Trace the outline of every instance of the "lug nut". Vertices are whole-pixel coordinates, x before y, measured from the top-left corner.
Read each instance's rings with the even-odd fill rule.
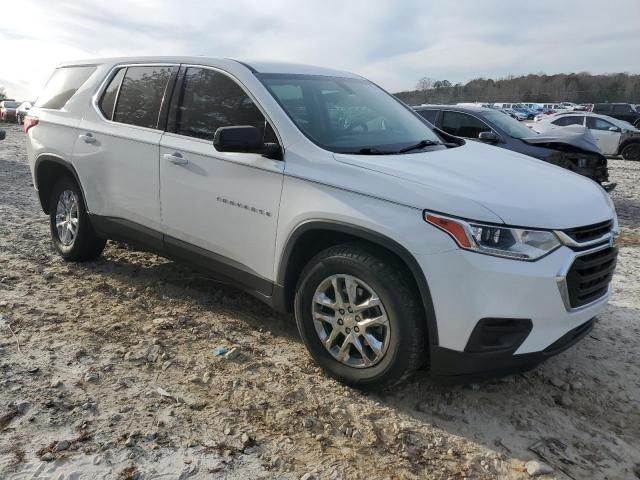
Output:
[[[349,334],[351,330],[349,329],[351,328],[346,328],[345,331],[348,335]]]
[[[360,321],[361,320],[360,316],[356,316],[355,319],[356,321]]]
[[[352,313],[352,309],[350,305],[348,308],[348,312],[351,313]]]
[[[359,332],[359,327],[355,326],[357,327],[354,327],[354,330],[356,333]]]
[[[345,310],[343,309],[339,309],[339,313],[342,314],[346,313],[345,312]]]
[[[338,325],[343,325],[343,323],[344,323],[342,319],[338,319],[337,321]]]

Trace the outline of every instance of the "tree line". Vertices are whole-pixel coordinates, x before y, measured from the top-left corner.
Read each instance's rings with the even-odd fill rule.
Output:
[[[587,72],[576,73],[548,75],[542,74],[531,74],[523,76],[510,76],[501,79],[477,78],[464,84],[458,83],[454,84],[447,80],[437,80],[427,77],[421,78],[417,83],[415,90],[396,93],[397,98],[410,105],[416,105],[424,103],[453,104],[460,102],[553,102],[568,101],[576,103],[590,103],[617,102],[640,103],[640,74],[618,73],[594,75]]]

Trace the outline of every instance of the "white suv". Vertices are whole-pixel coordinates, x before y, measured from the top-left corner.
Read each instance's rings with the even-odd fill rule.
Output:
[[[206,270],[242,287],[282,312],[294,312],[301,336],[314,359],[334,378],[360,388],[377,388],[397,382],[426,363],[434,375],[465,378],[527,368],[573,344],[591,329],[594,317],[606,307],[616,258],[617,218],[607,193],[592,181],[558,167],[499,148],[462,140],[432,129],[418,114],[366,79],[350,73],[315,67],[192,57],[155,57],[95,60],[66,64],[56,70],[25,121],[29,159],[42,207],[49,216],[54,246],[66,260],[83,261],[99,256],[107,239],[123,240]]]

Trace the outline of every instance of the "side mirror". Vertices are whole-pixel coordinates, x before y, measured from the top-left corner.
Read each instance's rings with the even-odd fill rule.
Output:
[[[0,140],[4,140],[6,136],[6,132],[4,130],[0,130]]]
[[[495,132],[491,131],[483,131],[485,132],[480,132],[478,135],[478,139],[483,142],[490,143],[497,143],[500,139],[498,135]]]
[[[611,128],[610,126],[608,130],[614,132],[620,132],[620,128],[616,127],[617,126],[612,126]]]
[[[260,130],[253,126],[230,126],[228,127],[221,127],[216,130],[214,137],[213,144],[217,151],[226,152],[257,153],[272,159],[282,159],[282,150],[278,144],[270,143],[264,143],[262,134]]]

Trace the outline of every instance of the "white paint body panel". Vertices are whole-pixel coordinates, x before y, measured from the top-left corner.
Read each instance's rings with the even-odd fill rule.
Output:
[[[604,155],[615,155],[618,151],[618,147],[620,143],[621,133],[612,131],[603,130],[589,129],[595,138],[598,146]]]
[[[215,152],[211,142],[172,134],[165,134],[162,139],[160,151],[160,191],[163,233],[218,254],[243,265],[263,278],[272,279],[276,230],[282,186],[284,163],[253,154]],[[165,159],[164,154],[180,153],[188,163],[184,165],[176,165]]]
[[[33,170],[38,155],[49,153],[74,163],[85,191],[91,213],[124,217],[234,261],[275,284],[288,240],[299,225],[316,220],[340,222],[374,231],[402,245],[417,260],[429,284],[435,307],[440,346],[462,351],[476,322],[483,317],[531,318],[535,327],[517,353],[541,351],[568,331],[602,311],[609,296],[577,313],[566,312],[556,282],[556,275],[574,253],[565,246],[536,262],[521,262],[460,250],[449,236],[422,220],[423,209],[480,221],[549,229],[562,229],[588,225],[616,217],[606,193],[591,180],[552,165],[507,150],[470,142],[459,148],[403,155],[371,156],[333,154],[312,143],[296,127],[248,67],[238,62],[191,57],[135,58],[138,63],[207,65],[226,71],[248,91],[269,118],[280,139],[285,153],[284,162],[270,160],[257,155],[220,153],[210,143],[181,136],[106,122],[98,116],[91,102],[107,72],[116,65],[133,62],[131,58],[99,60],[97,73],[82,87],[62,112],[34,108],[30,113],[40,118],[40,124],[29,131],[29,159]],[[339,75],[353,75],[314,67],[254,64],[261,71]],[[173,165],[162,156],[179,152],[189,161],[186,165]],[[79,143],[77,135],[89,131],[95,135],[99,144]],[[252,206],[271,215],[252,211]]]

